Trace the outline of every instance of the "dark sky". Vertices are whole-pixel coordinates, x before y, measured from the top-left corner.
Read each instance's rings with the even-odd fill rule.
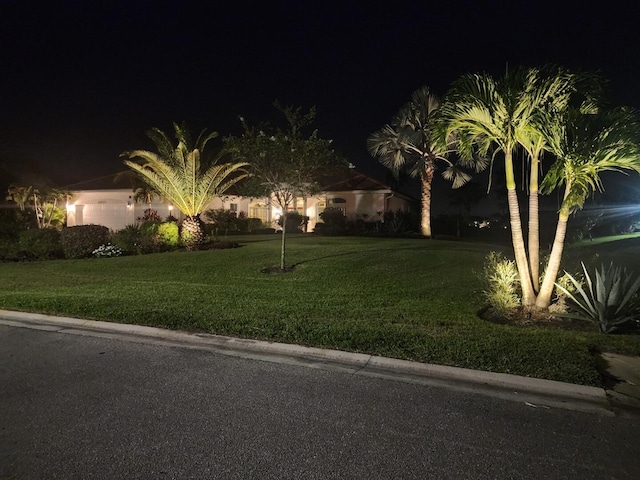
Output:
[[[238,113],[254,123],[279,119],[273,100],[306,108],[316,104],[319,135],[334,139],[336,147],[363,171],[375,164],[366,151],[366,136],[386,123],[416,88],[426,84],[441,95],[458,75],[479,70],[500,75],[507,64],[529,66],[556,63],[575,69],[600,71],[610,82],[611,101],[640,107],[640,30],[633,2],[608,1],[595,3],[579,1],[410,1],[222,1],[58,1],[0,0],[0,164],[8,175],[20,168],[41,168],[62,183],[73,183],[122,170],[119,154],[126,149],[153,148],[144,131],[153,125],[169,132],[172,121],[186,121],[194,131],[207,127],[222,134],[239,133]]]

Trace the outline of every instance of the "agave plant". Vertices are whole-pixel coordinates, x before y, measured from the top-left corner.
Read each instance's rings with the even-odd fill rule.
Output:
[[[632,274],[628,274],[625,268],[614,266],[612,262],[608,267],[602,266],[600,270],[595,269],[595,280],[590,276],[583,262],[582,265],[585,281],[585,287],[571,275],[565,272],[576,291],[572,292],[556,282],[556,287],[566,295],[570,311],[566,313],[558,313],[559,316],[589,321],[598,325],[601,333],[610,333],[622,330],[633,322],[637,323],[640,316],[640,310],[636,295],[640,287],[640,276],[633,281]]]

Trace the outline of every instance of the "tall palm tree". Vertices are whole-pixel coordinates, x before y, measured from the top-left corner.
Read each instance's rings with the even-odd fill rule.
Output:
[[[216,196],[223,194],[226,190],[247,176],[244,169],[248,164],[244,162],[217,164],[214,159],[206,160],[201,157],[208,141],[218,136],[216,132],[207,133],[203,129],[193,146],[186,126],[173,123],[177,143],[177,147],[164,132],[156,128],[151,129],[147,134],[155,143],[158,153],[139,149],[121,154],[128,159],[123,162],[140,175],[149,186],[177,207],[186,217],[182,224],[182,240],[188,247],[200,243],[204,240],[201,223],[200,215]]]
[[[546,193],[564,185],[563,201],[560,208],[554,241],[549,261],[535,306],[542,309],[549,307],[560,264],[569,216],[584,205],[587,196],[596,190],[602,191],[601,172],[610,171],[622,172],[628,170],[640,173],[640,122],[636,113],[627,108],[621,107],[607,112],[589,113],[577,110],[569,111],[565,122],[553,126],[547,133],[557,159],[542,182],[542,192]]]
[[[445,103],[440,107],[441,123],[446,135],[457,134],[459,153],[468,158],[475,147],[483,157],[492,152],[492,160],[499,151],[504,155],[505,177],[513,247],[523,295],[522,304],[529,308],[535,304],[536,292],[524,239],[514,173],[514,154],[519,146],[523,146],[532,159],[530,191],[534,194],[533,203],[537,223],[537,175],[540,155],[545,147],[539,128],[539,112],[561,107],[571,89],[568,76],[560,75],[553,77],[537,68],[508,70],[502,79],[496,80],[487,74],[466,74],[454,83]],[[538,252],[537,225],[534,221],[529,228],[535,230],[530,247]]]
[[[465,184],[471,177],[447,158],[449,152],[445,137],[438,136],[434,129],[434,119],[440,103],[437,97],[430,92],[429,87],[423,86],[412,94],[411,100],[401,108],[391,122],[372,134],[367,141],[370,154],[397,175],[401,172],[407,172],[410,176],[419,178],[421,186],[421,233],[426,237],[431,237],[431,193],[433,178],[439,161],[445,163],[447,167],[442,173],[443,177],[453,182],[453,188],[457,188]],[[482,162],[475,162],[477,172],[483,168]]]

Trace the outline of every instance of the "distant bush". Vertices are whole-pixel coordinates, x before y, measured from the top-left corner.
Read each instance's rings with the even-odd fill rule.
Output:
[[[346,233],[347,227],[347,219],[343,211],[337,208],[327,208],[319,214],[320,218],[322,219],[322,223],[317,223],[313,232],[324,235],[340,235]]]
[[[391,211],[383,213],[384,225],[384,231],[394,235],[420,231],[420,214],[416,212],[411,212],[399,210],[395,212]]]
[[[140,231],[138,226],[131,224],[111,235],[111,243],[119,248],[123,253],[123,255],[129,255],[141,253],[139,248],[140,240]]]
[[[137,218],[138,222],[158,221],[162,221],[162,219],[156,210],[148,208],[144,210],[143,215]]]
[[[286,217],[286,229],[287,233],[299,233],[304,231],[304,225],[308,222],[309,218],[300,214],[297,212],[290,212],[279,218],[277,224],[282,227],[284,220],[285,215]]]
[[[259,230],[263,228],[263,224],[262,220],[258,218],[244,217],[239,216],[236,220],[237,230],[242,233],[254,233]]]
[[[18,239],[18,247],[20,254],[26,260],[48,260],[64,258],[64,253],[61,242],[61,235],[58,230],[49,228],[43,229],[31,229],[20,232]]]
[[[203,215],[205,219],[213,225],[215,231],[222,233],[236,229],[237,212],[224,209],[210,209],[205,211]]]
[[[101,225],[82,225],[63,228],[61,232],[61,244],[66,258],[84,258],[91,257],[94,250],[103,245],[109,243],[109,229]]]

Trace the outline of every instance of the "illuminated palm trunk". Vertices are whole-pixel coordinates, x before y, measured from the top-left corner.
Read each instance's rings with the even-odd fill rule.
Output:
[[[539,257],[540,244],[539,237],[539,208],[538,177],[539,159],[536,157],[531,159],[530,185],[529,192],[529,209],[528,232],[528,245],[529,263],[532,285],[534,292],[537,292],[539,288],[539,266],[540,262]]]
[[[555,284],[559,270],[565,241],[568,220],[570,213],[569,208],[562,207],[559,214],[554,241],[548,264],[542,284],[535,305],[539,309],[546,309],[550,306]],[[569,183],[565,188],[565,199],[570,189]]]
[[[532,285],[527,255],[522,229],[519,206],[517,197],[515,181],[513,170],[512,153],[511,148],[507,148],[505,152],[505,174],[507,189],[508,203],[510,218],[511,233],[515,259],[519,274],[522,293],[522,303],[525,308],[533,307],[535,303],[535,293]]]
[[[420,175],[421,183],[421,234],[427,238],[431,238],[430,208],[431,204],[431,193],[434,171],[433,167],[428,166]]]
[[[183,243],[187,248],[191,248],[204,242],[204,233],[202,227],[202,223],[198,215],[193,216],[188,216],[183,220],[182,225],[181,238]]]

